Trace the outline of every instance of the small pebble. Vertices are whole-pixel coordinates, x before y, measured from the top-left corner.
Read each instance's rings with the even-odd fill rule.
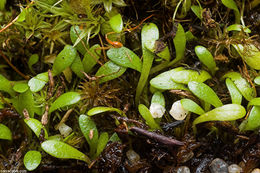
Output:
[[[131,164],[133,164],[139,161],[140,159],[139,153],[138,155],[134,150],[131,149],[127,151],[126,154],[127,157]]]
[[[255,168],[251,173],[260,173],[260,169],[259,168]]]
[[[228,173],[228,164],[223,160],[219,158],[214,159],[212,162],[211,162],[209,166],[210,170],[211,173]]]
[[[233,164],[228,167],[228,172],[231,173],[241,173],[242,172],[242,168],[236,164]]]
[[[185,166],[182,166],[177,168],[177,173],[190,173],[190,171],[189,167]]]

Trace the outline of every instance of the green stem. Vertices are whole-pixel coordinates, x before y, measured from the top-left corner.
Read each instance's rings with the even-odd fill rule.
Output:
[[[139,103],[140,97],[142,93],[144,87],[147,81],[154,58],[154,54],[145,48],[143,48],[143,65],[140,78],[138,83],[136,93],[135,100],[135,104],[138,105]]]

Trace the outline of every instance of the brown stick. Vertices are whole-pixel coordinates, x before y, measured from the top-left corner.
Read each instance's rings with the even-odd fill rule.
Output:
[[[156,133],[145,130],[141,128],[135,127],[131,127],[130,129],[131,131],[144,136],[153,140],[157,142],[165,145],[170,147],[178,145],[180,146],[185,144],[184,143],[180,141],[164,136]]]
[[[3,53],[0,49],[0,53],[3,58],[11,67],[11,69],[12,67],[14,71],[15,70],[18,74],[24,78],[24,79],[29,80],[30,78],[31,77],[27,76],[18,70],[9,60]]]

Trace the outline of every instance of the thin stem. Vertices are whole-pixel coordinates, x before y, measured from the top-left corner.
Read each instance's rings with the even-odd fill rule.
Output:
[[[12,67],[14,71],[15,70],[18,74],[24,78],[24,79],[29,80],[30,78],[31,77],[27,76],[18,70],[9,60],[3,53],[0,49],[0,53],[3,58],[9,65],[10,67],[11,65],[11,69]]]

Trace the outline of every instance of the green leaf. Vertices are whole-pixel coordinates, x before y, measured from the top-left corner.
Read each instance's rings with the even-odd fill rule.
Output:
[[[142,68],[142,63],[140,59],[134,52],[129,49],[125,47],[120,47],[122,48],[112,48],[107,51],[107,55],[109,59],[113,61],[115,63],[119,65],[127,68],[128,67],[138,71],[141,72]]]
[[[227,27],[227,31],[242,31],[242,28],[244,32],[247,33],[251,33],[251,30],[248,28],[239,24],[234,24],[232,25],[231,25]]]
[[[45,128],[41,123],[39,120],[32,118],[28,118],[30,119],[24,119],[24,121],[30,128],[35,134],[39,139],[39,135],[41,134],[41,129],[43,129],[45,133],[44,138],[46,139],[48,138],[48,134],[46,129]]]
[[[0,123],[0,139],[11,140],[12,140],[12,133],[10,129],[6,126]]]
[[[39,58],[38,54],[35,54],[31,55],[28,61],[28,66],[30,70],[30,71],[34,73],[33,68],[32,70],[32,65],[33,65],[38,62]]]
[[[76,57],[77,53],[76,49],[70,45],[66,45],[63,50],[59,53],[55,59],[53,66],[53,72],[54,76],[55,76],[59,74],[68,67],[70,66]]]
[[[259,128],[260,126],[260,106],[253,106],[253,108],[252,108],[248,117],[246,121],[247,122],[243,129],[244,130],[255,130]]]
[[[0,74],[0,91],[2,91],[6,92],[12,96],[16,95],[15,94],[15,91],[14,91],[10,81],[6,79],[3,75]]]
[[[248,65],[254,69],[259,70],[260,70],[260,50],[252,44],[247,44],[249,45],[244,46],[241,44],[232,44],[232,45],[237,51],[242,58]]]
[[[207,85],[203,83],[199,82],[191,81],[193,82],[189,82],[188,85],[189,90],[196,96],[202,100],[206,102],[211,104],[216,107],[219,107],[223,105],[222,103],[214,91]]]
[[[119,14],[116,15],[110,18],[109,22],[111,27],[112,28],[114,32],[119,33],[122,31],[123,27],[123,23],[122,16]]]
[[[251,87],[251,85],[246,81],[247,80],[243,78],[240,73],[236,72],[229,72],[223,76],[222,79],[229,78],[232,80],[240,92],[244,97],[245,99],[249,101],[255,97],[256,97],[256,93],[255,89]]]
[[[150,24],[145,24],[142,29],[141,33],[142,47],[147,49],[151,51],[152,52],[154,52],[155,45],[155,41],[159,39],[159,31],[157,26],[153,23],[148,23]]]
[[[171,62],[171,66],[172,65],[182,59],[184,56],[185,51],[186,47],[186,37],[185,32],[181,24],[179,23],[178,25],[176,34],[173,40],[174,45],[176,53],[176,58]]]
[[[153,52],[156,53],[157,56],[167,61],[169,61],[171,57],[169,48],[167,45],[164,49],[163,47],[163,50],[157,53],[158,52]]]
[[[23,160],[24,164],[24,165],[28,171],[32,171],[36,169],[39,165],[41,162],[41,153],[38,151],[28,151],[25,155]]]
[[[150,81],[151,86],[155,88],[165,90],[176,89],[187,90],[186,86],[182,84],[177,83],[173,81],[171,76],[176,72],[180,71],[184,68],[180,67],[162,73],[155,77],[151,80]]]
[[[95,154],[98,142],[98,130],[97,130],[95,122],[89,117],[83,114],[79,116],[79,124],[81,131],[86,139],[90,147],[90,155],[93,156]]]
[[[248,104],[247,108],[249,108],[251,106],[260,106],[260,97],[256,97],[256,98],[251,99]]]
[[[91,116],[105,112],[112,112],[114,111],[121,115],[125,116],[123,112],[123,111],[120,110],[120,109],[109,107],[95,107],[91,109],[86,113],[90,116]]]
[[[260,76],[258,76],[254,79],[254,83],[258,85],[260,85]]]
[[[79,93],[75,92],[67,92],[63,94],[56,99],[51,105],[49,110],[49,114],[56,110],[57,109],[67,106],[77,103],[77,102],[80,101],[80,97],[81,98]]]
[[[236,5],[235,1],[231,0],[221,0],[224,5],[229,8],[238,12],[239,12],[237,5]]]
[[[236,4],[234,0],[221,0],[224,5],[229,8],[233,10],[234,10],[235,16],[235,22],[238,23],[239,23],[240,19],[240,13]]]
[[[112,9],[112,0],[103,0],[104,7],[106,11],[106,12],[110,12]]]
[[[83,63],[82,63],[79,55],[77,53],[76,57],[71,66],[71,70],[79,77],[82,79],[83,77],[84,79],[84,74],[81,72],[85,72],[84,71]]]
[[[107,143],[109,139],[108,133],[107,132],[103,132],[103,134],[102,132],[98,140],[97,149],[95,157],[98,157],[104,149],[105,148]]]
[[[29,88],[27,83],[21,82],[17,82],[19,83],[15,83],[14,87],[13,85],[13,90],[19,93],[23,93],[29,89],[27,88]]]
[[[198,71],[200,72],[194,70],[190,70],[182,69],[184,70],[177,71],[173,73],[172,72],[171,78],[173,81],[177,83],[188,84],[190,81],[203,82],[211,78],[210,74],[207,72],[203,70]]]
[[[194,126],[197,124],[209,121],[230,121],[239,119],[245,116],[246,112],[245,108],[243,106],[236,104],[228,104],[214,109],[201,115],[197,118],[194,120],[193,125]]]
[[[98,44],[93,45],[89,50],[89,51],[86,52],[82,61],[85,73],[89,73],[92,69],[97,63],[100,57],[101,53],[100,45]]]
[[[141,104],[138,106],[138,109],[141,115],[145,120],[147,125],[152,129],[154,130],[156,129],[160,129],[160,126],[156,123],[149,110],[145,105]]]
[[[190,99],[181,99],[181,103],[184,109],[191,112],[195,113],[199,115],[204,114],[205,112],[197,103]]]
[[[214,75],[217,69],[216,64],[212,55],[205,47],[201,46],[196,46],[195,48],[195,52],[199,59],[210,71],[213,75]]]
[[[123,7],[127,5],[124,1],[125,0],[113,0],[113,3],[118,6],[121,7]]]
[[[88,47],[86,39],[81,35],[83,31],[79,28],[81,27],[74,25],[76,26],[71,26],[70,31],[70,38],[73,44],[74,44],[73,46],[83,55],[85,55],[86,51],[87,53],[86,49]],[[86,48],[85,48],[83,44],[84,43],[86,47]],[[78,42],[77,43],[77,44],[74,43]]]
[[[75,159],[84,161],[89,164],[91,163],[90,159],[84,154],[78,150],[67,144],[63,142],[56,140],[46,140],[41,144],[41,148],[47,153],[54,157],[62,159]]]
[[[230,94],[232,101],[233,104],[241,104],[242,102],[242,95],[239,90],[238,90],[236,86],[232,81],[231,79],[227,78],[226,80],[226,84]]]
[[[29,116],[33,118],[34,116],[35,106],[34,97],[31,91],[29,90],[28,90],[25,92],[20,94],[18,98],[18,109],[17,111],[22,115],[23,110],[26,109],[28,111],[29,115]]]
[[[1,0],[0,3],[0,11],[4,11],[6,2],[6,0]]]
[[[151,104],[153,103],[157,103],[164,107],[165,107],[165,99],[162,93],[158,91],[154,93],[152,97]]]
[[[121,142],[121,141],[116,132],[115,131],[109,139],[109,141],[114,142]]]
[[[96,76],[98,77],[103,76],[99,81],[100,84],[110,80],[112,80],[121,76],[126,70],[126,68],[121,66],[116,65],[116,64],[111,61],[109,61],[104,64],[104,65],[100,67],[95,75]]]
[[[200,6],[196,5],[192,5],[191,8],[191,9],[196,16],[201,20],[202,18],[202,8]]]
[[[41,73],[34,77],[29,80],[28,85],[29,86],[31,91],[33,92],[37,92],[41,90],[49,80],[48,76],[48,72],[43,72],[45,73]]]

